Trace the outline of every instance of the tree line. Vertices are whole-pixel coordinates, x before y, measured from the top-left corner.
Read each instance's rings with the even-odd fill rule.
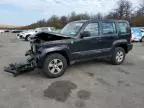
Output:
[[[90,15],[86,13],[77,14],[74,12],[73,11],[70,15],[64,16],[59,17],[55,15],[51,16],[48,20],[45,20],[45,19],[37,21],[37,22],[27,26],[21,28],[24,29],[33,29],[39,27],[44,27],[48,26],[52,27],[61,28],[65,26],[68,22],[79,20],[97,19],[113,19],[126,20],[130,22],[131,26],[144,26],[144,0],[142,0],[142,1],[137,9],[133,9],[132,3],[128,0],[119,0],[117,4],[117,8],[115,9],[114,9],[106,15],[102,15],[101,13],[98,13],[94,15]]]

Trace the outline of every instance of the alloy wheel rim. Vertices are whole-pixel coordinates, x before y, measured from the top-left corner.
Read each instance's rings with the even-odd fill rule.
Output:
[[[118,51],[120,52],[117,52],[116,57],[117,62],[122,62],[124,58],[124,55],[122,51]]]
[[[62,60],[58,59],[54,59],[48,64],[48,68],[50,72],[50,73],[54,74],[58,74],[62,71],[63,67],[63,63]]]

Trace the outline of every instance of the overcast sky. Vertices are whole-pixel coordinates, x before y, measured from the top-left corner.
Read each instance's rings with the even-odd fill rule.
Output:
[[[119,0],[0,0],[0,24],[6,24],[21,25],[25,25],[30,24],[37,21],[38,20],[42,19],[46,19],[53,15],[59,15],[57,16],[67,15],[74,11],[77,13],[84,13],[86,12],[90,14],[95,14],[99,12],[105,14],[115,8],[117,6],[116,2]],[[140,0],[128,0],[131,1],[133,3],[133,7],[137,7],[140,2]]]

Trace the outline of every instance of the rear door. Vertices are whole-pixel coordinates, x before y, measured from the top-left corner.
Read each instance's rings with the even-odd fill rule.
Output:
[[[110,22],[106,21],[108,22],[101,22],[100,26],[101,24],[101,35],[100,46],[98,47],[101,47],[102,51],[102,55],[106,55],[110,54],[112,47],[114,41],[118,39],[118,35],[116,27],[116,23],[114,22]]]
[[[131,29],[129,23],[125,21],[121,21],[117,23],[118,33],[119,39],[123,41],[130,42],[131,40]]]

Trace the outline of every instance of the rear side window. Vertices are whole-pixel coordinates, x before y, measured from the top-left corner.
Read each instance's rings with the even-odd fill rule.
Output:
[[[129,25],[127,23],[121,22],[119,23],[118,24],[118,29],[120,30],[118,30],[120,34],[130,33],[129,32]]]
[[[102,22],[102,32],[104,35],[115,34],[116,32],[116,28],[115,23],[108,22],[104,22],[103,24]]]

